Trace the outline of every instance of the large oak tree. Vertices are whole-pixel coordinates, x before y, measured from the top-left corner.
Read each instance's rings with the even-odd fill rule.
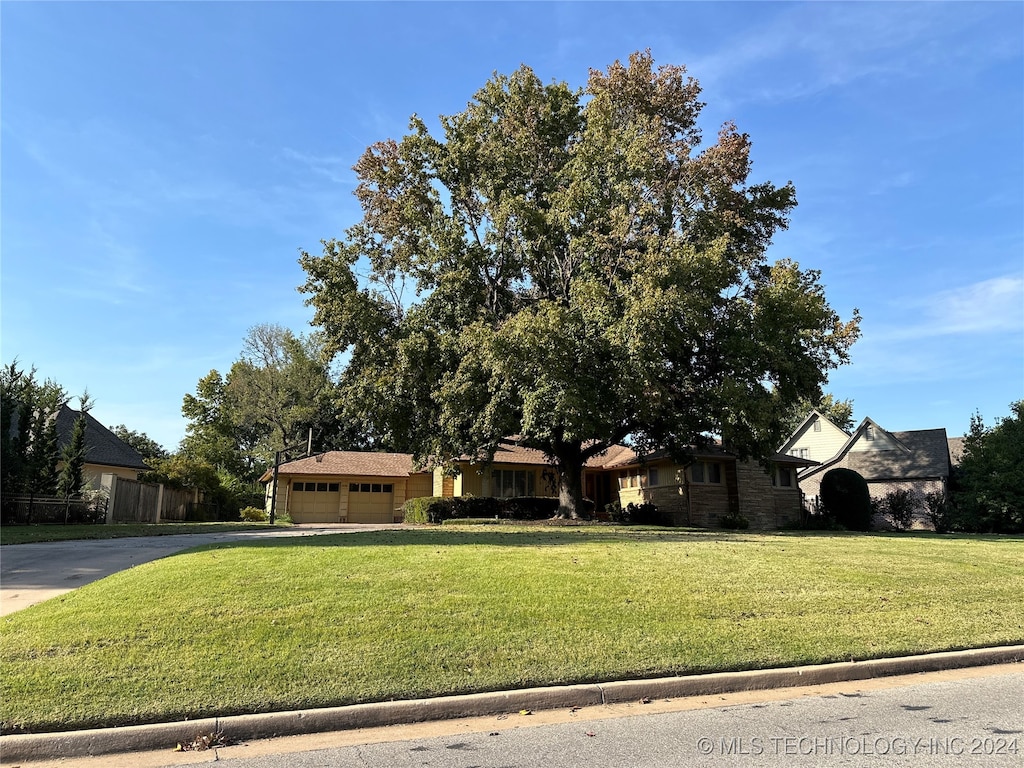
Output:
[[[697,439],[715,434],[740,455],[768,455],[783,435],[782,421],[799,398],[817,398],[829,370],[844,362],[858,333],[858,318],[843,322],[826,302],[818,273],[786,260],[768,263],[765,250],[796,204],[792,184],[750,183],[750,139],[730,123],[722,126],[714,143],[702,148],[700,87],[681,66],[655,66],[649,53],[637,53],[603,71],[591,70],[586,88],[578,92],[559,82],[544,85],[529,67],[491,78],[460,113],[440,118],[443,139],[433,136],[423,121],[413,115],[408,136],[371,145],[355,165],[363,217],[341,240],[325,241],[322,255],[302,254],[306,292],[330,353],[341,355],[343,401],[348,417],[362,424],[378,442],[411,450],[425,461],[444,462],[465,454],[487,460],[505,435],[546,453],[560,469],[560,514],[575,516],[581,501],[580,473],[586,461],[620,440],[681,453]]]

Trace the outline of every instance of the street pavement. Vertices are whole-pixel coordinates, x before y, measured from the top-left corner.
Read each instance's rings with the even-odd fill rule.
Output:
[[[102,540],[86,540],[9,545],[0,547],[0,616],[12,613],[123,570],[194,547],[214,543],[241,541],[268,538],[307,536],[399,528],[403,525],[334,524],[330,525],[307,525],[262,530],[142,537]]]
[[[376,766],[399,768],[631,768],[698,768],[810,766],[961,768],[997,768],[1024,765],[1024,670],[1021,663],[837,683],[799,689],[747,692],[564,711],[505,715],[258,741],[200,752],[162,751],[22,764],[23,766],[75,768],[102,765],[106,768],[160,768],[216,762],[223,768],[336,768]]]

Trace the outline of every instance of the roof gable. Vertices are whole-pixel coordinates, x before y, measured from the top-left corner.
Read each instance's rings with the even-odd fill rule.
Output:
[[[787,454],[801,443],[807,440],[811,435],[815,435],[815,424],[819,426],[820,437],[815,438],[819,441],[831,439],[840,445],[850,438],[850,434],[832,421],[818,410],[812,409],[808,415],[793,432],[789,439],[778,448],[778,453]]]
[[[103,425],[86,411],[85,416],[86,420],[85,441],[86,447],[85,462],[92,464],[121,467],[142,471],[149,470],[141,454]],[[56,425],[59,444],[62,448],[70,443],[74,425],[82,413],[64,405],[57,414]]]
[[[806,470],[800,475],[801,479],[824,472],[837,465],[854,470],[867,480],[889,480],[935,478],[947,478],[950,471],[949,449],[945,428],[896,432],[887,432],[870,418],[865,418],[837,455],[832,459],[818,466]],[[869,433],[873,433],[872,439],[868,439]]]

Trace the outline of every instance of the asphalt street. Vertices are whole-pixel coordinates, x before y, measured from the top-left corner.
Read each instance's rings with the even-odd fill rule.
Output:
[[[713,768],[767,766],[865,767],[878,766],[941,768],[1024,766],[1024,670],[1021,663],[833,684],[808,688],[750,692],[557,712],[507,715],[259,741],[200,752],[150,752],[27,764],[43,767],[165,768],[216,762],[222,768],[364,768],[371,766],[402,768],[641,768]]]
[[[10,545],[0,547],[0,617],[59,595],[117,572],[194,547],[212,543],[243,541],[264,538],[307,536],[398,528],[402,525],[339,524],[318,526],[298,526],[277,529],[127,538],[103,540],[89,540]]]

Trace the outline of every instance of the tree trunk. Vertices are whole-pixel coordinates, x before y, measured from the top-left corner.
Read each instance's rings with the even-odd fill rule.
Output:
[[[556,518],[563,518],[578,519],[583,505],[582,474],[584,462],[581,452],[578,448],[574,451],[566,451],[567,455],[557,455],[559,478],[559,506]]]

